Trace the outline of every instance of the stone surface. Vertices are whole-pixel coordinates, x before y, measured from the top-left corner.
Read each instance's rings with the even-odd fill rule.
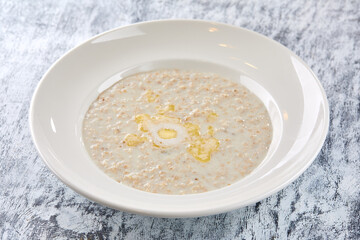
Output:
[[[143,0],[131,1],[65,1],[12,1],[0,0],[0,205],[0,239],[146,239],[150,238],[175,239],[360,239],[360,233],[360,88],[360,1],[325,1],[321,0],[285,1],[278,0],[250,1],[197,1],[193,0],[179,1],[147,1]],[[123,25],[143,21],[164,18],[208,19],[244,27],[258,32],[280,42],[292,50],[307,62],[322,82],[329,99],[331,118],[329,133],[322,151],[306,172],[292,184],[276,194],[254,205],[219,215],[187,219],[164,219],[140,216],[110,209],[92,202],[77,194],[60,182],[47,168],[36,151],[31,139],[28,124],[28,110],[32,94],[41,77],[54,61],[70,49],[95,34]]]

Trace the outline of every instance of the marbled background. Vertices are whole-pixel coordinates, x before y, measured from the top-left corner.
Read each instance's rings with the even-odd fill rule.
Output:
[[[194,0],[178,1],[148,1],[144,0],[128,1],[41,1],[37,0],[19,1],[0,0],[0,214],[0,239],[7,239],[149,239],[327,239],[360,239],[360,156],[360,1],[327,1],[319,0],[305,1],[282,0],[236,1],[198,1]],[[292,50],[307,62],[323,84],[329,100],[331,116],[329,133],[322,151],[307,171],[295,182],[280,192],[254,205],[219,215],[187,219],[164,219],[140,216],[110,209],[92,202],[77,194],[60,182],[47,168],[36,151],[31,139],[28,124],[28,110],[32,94],[40,79],[53,62],[71,48],[92,36],[115,27],[136,22],[164,18],[208,19],[244,27],[258,32],[278,41]]]

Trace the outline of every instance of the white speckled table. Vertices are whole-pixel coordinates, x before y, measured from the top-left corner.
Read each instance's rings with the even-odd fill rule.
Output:
[[[320,0],[286,1],[276,0],[262,1],[197,1],[193,0],[179,1],[147,1],[143,0],[129,1],[37,1],[12,1],[0,0],[0,209],[0,239],[147,239],[151,238],[158,239],[360,239],[360,51],[360,1],[324,1]],[[292,50],[307,62],[322,82],[329,99],[331,118],[329,133],[322,151],[307,171],[295,182],[280,192],[254,205],[219,215],[188,219],[164,219],[141,216],[114,210],[92,202],[74,192],[59,181],[47,168],[36,151],[31,139],[28,124],[28,109],[32,94],[41,77],[54,61],[71,48],[92,36],[115,27],[136,22],[164,18],[188,18],[213,20],[251,29],[278,41]]]

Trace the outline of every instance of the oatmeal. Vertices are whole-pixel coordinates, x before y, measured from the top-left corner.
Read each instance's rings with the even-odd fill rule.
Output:
[[[93,160],[108,176],[125,185],[148,192],[168,194],[189,194],[210,191],[233,184],[251,172],[265,157],[272,139],[272,127],[269,115],[264,105],[257,97],[244,87],[212,73],[174,70],[163,70],[143,73],[124,78],[102,93],[98,97],[91,105],[84,118],[83,125],[83,138],[86,149]]]

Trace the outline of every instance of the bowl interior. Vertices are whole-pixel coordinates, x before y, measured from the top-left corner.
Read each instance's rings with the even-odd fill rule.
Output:
[[[49,168],[64,182],[76,191],[91,199],[114,208],[143,214],[167,217],[186,217],[207,215],[226,211],[253,203],[279,190],[294,180],[309,166],[321,148],[327,132],[328,124],[328,108],[324,92],[319,82],[309,68],[298,57],[281,45],[256,33],[227,25],[201,21],[172,20],[142,23],[116,29],[93,38],[74,49],[55,63],[42,79],[34,95],[30,113],[31,128],[35,144]],[[174,68],[213,72],[244,85],[257,95],[264,103],[268,110],[273,124],[274,136],[270,149],[265,160],[252,173],[242,180],[228,187],[205,193],[179,196],[148,193],[127,187],[111,179],[100,170],[89,157],[81,141],[82,118],[93,100],[103,91],[122,78],[135,73],[166,68]]]

